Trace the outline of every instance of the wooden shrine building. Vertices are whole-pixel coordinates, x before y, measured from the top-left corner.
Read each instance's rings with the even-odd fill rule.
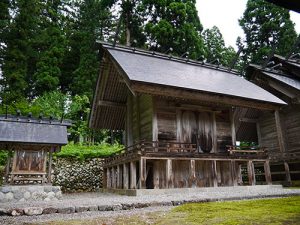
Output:
[[[60,150],[62,146],[68,144],[67,135],[67,126],[71,126],[68,122],[42,118],[36,119],[30,117],[12,116],[4,115],[6,116],[0,116],[0,149],[10,151],[6,167],[5,178],[5,182],[12,184],[20,184],[51,183],[51,175],[52,153]]]
[[[271,59],[272,66],[264,68],[256,65],[252,65],[248,68],[248,72],[252,79],[255,83],[284,101],[289,104],[282,107],[282,109],[277,113],[275,119],[270,112],[265,112],[260,115],[260,132],[262,136],[260,144],[268,148],[268,150],[271,162],[271,170],[273,181],[285,181],[290,184],[292,180],[300,180],[300,58],[286,58],[275,54]]]
[[[101,44],[102,56],[100,74],[98,79],[89,123],[91,128],[96,129],[104,128],[115,130],[124,130],[126,135],[126,148],[104,161],[104,187],[110,189],[137,189],[230,186],[246,184],[253,185],[258,181],[269,184],[271,180],[267,150],[261,146],[249,147],[245,149],[236,146],[237,137],[236,132],[237,126],[247,129],[247,123],[240,123],[251,120],[244,111],[252,108],[259,117],[264,112],[269,112],[273,119],[278,115],[278,110],[287,103],[254,84],[246,80],[233,71],[219,66],[158,53],[119,46],[114,47],[108,44]],[[244,137],[259,140],[264,138],[257,132],[249,137]],[[256,167],[263,167],[260,172],[256,173]],[[249,127],[253,129],[253,124],[249,122]]]

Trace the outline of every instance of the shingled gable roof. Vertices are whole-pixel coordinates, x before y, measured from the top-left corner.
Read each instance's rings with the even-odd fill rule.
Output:
[[[212,96],[226,96],[232,99],[239,99],[242,101],[251,101],[255,106],[255,102],[277,106],[285,104],[286,103],[263,89],[241,77],[235,72],[223,67],[200,62],[144,50],[119,46],[114,47],[110,44],[102,43],[101,45],[102,51],[105,56],[105,62],[102,62],[102,70],[99,77],[90,118],[90,127],[103,127],[102,125],[96,126],[92,123],[105,124],[111,123],[104,128],[115,129],[121,129],[125,126],[115,125],[114,121],[106,122],[104,114],[109,114],[110,118],[116,115],[120,115],[124,116],[125,111],[120,108],[114,110],[107,105],[99,107],[99,102],[108,101],[112,102],[119,97],[118,103],[126,104],[126,97],[124,98],[116,95],[122,92],[115,89],[117,85],[119,90],[125,87],[129,89],[133,94],[135,91],[135,87],[142,84],[160,87],[166,87],[181,90],[203,93]],[[104,68],[107,68],[108,61],[112,61],[113,69],[108,78],[104,80]],[[123,85],[115,83],[105,86],[104,82],[116,82],[112,79],[122,79],[114,74],[117,73],[123,77]],[[102,120],[99,122],[94,122],[97,120]],[[124,124],[124,119],[120,122]]]
[[[31,144],[54,145],[65,145],[68,143],[67,134],[67,127],[72,124],[68,122],[63,122],[51,120],[45,120],[33,119],[25,117],[4,116],[0,116],[0,147],[4,144],[13,143]]]
[[[234,73],[227,71],[224,69],[205,65],[192,61],[188,62],[176,59],[171,59],[168,57],[161,55],[154,55],[150,52],[142,52],[121,48],[116,48],[106,45],[105,47],[112,57],[122,69],[128,77],[130,81],[134,81],[154,84],[165,85],[180,88],[190,89],[193,90],[239,97],[255,100],[279,104],[285,104],[283,101],[261,88]]]

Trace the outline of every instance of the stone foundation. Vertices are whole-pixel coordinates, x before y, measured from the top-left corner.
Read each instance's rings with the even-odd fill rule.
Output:
[[[62,198],[62,194],[61,189],[59,186],[44,185],[26,185],[20,186],[12,185],[14,186],[6,185],[8,186],[4,186],[0,187],[0,203],[13,202],[37,201],[54,201]]]

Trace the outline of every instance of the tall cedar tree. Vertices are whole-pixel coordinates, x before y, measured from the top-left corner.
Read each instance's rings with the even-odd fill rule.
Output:
[[[97,49],[95,44],[96,40],[105,40],[109,37],[110,28],[109,28],[111,16],[109,9],[115,1],[111,0],[102,1],[96,0],[87,0],[80,3],[79,8],[79,16],[76,24],[76,28],[72,37],[74,46],[71,46],[72,50],[78,53],[78,64],[76,69],[72,72],[73,78],[72,83],[70,89],[73,95],[77,94],[80,95],[87,95],[91,100],[93,91],[96,81],[98,73],[99,67],[99,61],[97,57],[98,54]]]
[[[263,0],[248,0],[245,11],[242,18],[238,21],[243,30],[245,34],[245,43],[244,56],[246,60],[255,63],[262,63],[264,58],[270,53],[272,48],[274,48],[276,53],[285,56],[290,52],[292,47],[296,41],[297,35],[294,28],[294,23],[290,19],[289,11],[283,8],[277,6],[273,4],[267,2]]]
[[[225,43],[223,37],[218,27],[214,26],[210,29],[206,29],[203,33],[206,59],[209,63],[210,62],[218,63],[224,66],[229,66],[236,55],[235,50],[231,47],[226,48]]]
[[[3,64],[3,60],[6,47],[8,39],[8,35],[7,37],[10,21],[10,13],[9,15],[10,1],[8,0],[2,0],[0,3],[0,68],[1,68]]]
[[[38,0],[16,0],[13,8],[15,15],[13,20],[10,24],[7,35],[7,39],[2,68],[2,84],[5,90],[2,94],[2,98],[9,103],[14,102],[30,95],[30,88],[32,81],[32,75],[35,70],[36,53],[34,47],[34,40],[36,36],[38,28],[38,19],[40,12],[40,5]]]
[[[138,9],[144,12],[145,20],[145,30],[147,37],[147,41],[152,49],[165,52],[172,47],[174,55],[182,55],[187,52],[189,52],[189,57],[195,59],[204,56],[204,49],[203,40],[201,36],[201,33],[203,29],[199,19],[195,4],[196,0],[169,0],[165,1],[157,0],[142,0],[142,2]]]
[[[42,14],[40,17],[40,24],[41,30],[36,39],[36,44],[38,55],[36,66],[36,70],[34,74],[34,95],[39,96],[46,92],[57,90],[60,86],[61,68],[60,68],[62,63],[66,46],[66,37],[63,31],[63,26],[62,28],[64,17],[65,17],[62,12],[63,5],[63,1],[59,0],[44,0],[40,1],[43,7]]]

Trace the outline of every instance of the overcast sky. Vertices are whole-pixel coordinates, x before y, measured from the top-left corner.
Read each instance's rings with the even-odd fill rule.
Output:
[[[204,29],[209,28],[215,25],[219,28],[224,38],[226,46],[230,45],[236,49],[235,41],[238,36],[243,36],[243,32],[238,23],[238,19],[241,18],[245,9],[247,0],[196,0],[196,4],[199,16]],[[300,14],[292,11],[290,12],[292,21],[296,24],[296,29],[297,33],[300,33]]]

